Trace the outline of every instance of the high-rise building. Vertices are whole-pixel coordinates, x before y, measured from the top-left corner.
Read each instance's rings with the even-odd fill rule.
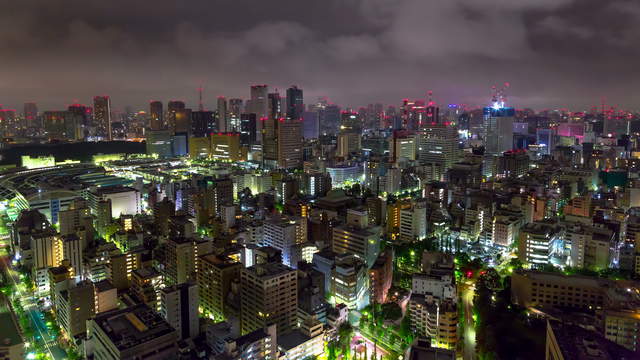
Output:
[[[361,309],[369,304],[369,278],[367,272],[367,266],[363,260],[354,254],[344,253],[335,257],[335,266],[331,271],[330,290],[336,299],[336,303],[344,304],[350,309]]]
[[[210,135],[211,145],[211,155],[212,159],[220,161],[235,162],[246,160],[246,154],[243,154],[240,142],[241,133],[213,133]]]
[[[457,305],[455,301],[449,300],[440,300],[429,294],[412,294],[409,301],[408,310],[411,321],[411,329],[416,335],[430,337],[431,347],[455,350],[458,337],[457,335],[458,317]]]
[[[31,234],[30,247],[33,253],[33,277],[36,287],[36,293],[40,296],[48,295],[50,291],[49,284],[48,267],[58,267],[63,259],[63,252],[62,243],[60,238],[53,229],[45,229]]]
[[[44,129],[47,136],[52,139],[63,140],[78,140],[78,129],[80,129],[78,122],[78,118],[70,111],[45,111],[43,114]]]
[[[57,320],[61,327],[69,338],[72,338],[79,335],[86,334],[87,326],[87,320],[91,318],[95,315],[95,301],[94,286],[91,281],[83,281],[65,290],[60,291],[56,297],[56,308]]]
[[[178,114],[182,113],[186,108],[184,102],[179,100],[172,100],[168,102],[166,115],[165,118],[166,125],[172,135],[175,133],[177,119],[179,116]]]
[[[131,281],[131,293],[142,303],[153,309],[157,309],[158,305],[158,294],[163,285],[162,274],[161,274],[152,268],[142,268],[134,270],[133,269]]]
[[[227,257],[222,257],[212,254],[208,254],[200,257],[200,270],[197,275],[200,294],[200,305],[202,308],[205,316],[212,316],[215,321],[219,321],[232,316],[239,316],[239,305],[230,300],[234,299],[230,296],[234,283],[239,283],[242,264]]]
[[[284,123],[284,119],[282,111],[282,102],[279,93],[268,93],[268,114],[263,123],[262,135],[263,153],[263,159],[268,167],[274,167],[278,159],[278,127],[280,123]]]
[[[228,100],[227,115],[228,120],[227,123],[227,131],[234,132],[241,132],[241,126],[240,122],[241,120],[241,115],[243,112],[243,100],[239,98],[232,98]]]
[[[257,122],[256,133],[258,142],[262,143],[263,122],[267,119],[269,110],[268,103],[268,85],[251,85],[251,93],[250,106],[247,106],[246,112],[256,114]]]
[[[257,133],[256,135],[257,127],[257,119],[256,114],[250,113],[244,113],[240,115],[240,141],[241,145],[246,147],[250,147],[256,143],[257,139]]]
[[[300,121],[302,119],[302,115],[304,111],[304,107],[303,90],[294,85],[287,89],[286,96],[286,115],[287,119]]]
[[[285,169],[298,168],[302,167],[303,157],[303,151],[302,122],[298,119],[286,119],[280,122],[279,121],[277,135],[277,158],[278,166]]]
[[[149,107],[150,107],[149,116],[149,128],[155,131],[164,129],[164,118],[163,105],[161,101],[151,101]]]
[[[221,132],[225,132],[229,131],[228,128],[228,109],[226,97],[220,96],[217,99],[217,131]]]
[[[408,242],[421,241],[427,238],[427,205],[425,201],[411,201],[410,206],[400,208],[399,216],[400,216],[399,230],[400,240],[404,242]]]
[[[279,250],[282,252],[282,260],[283,264],[295,268],[297,264],[292,261],[294,258],[293,254],[297,245],[307,242],[307,219],[300,217],[286,217],[274,217],[266,221],[263,225],[263,235],[262,246],[270,246]]]
[[[166,242],[166,250],[165,277],[167,285],[171,285],[183,283],[192,280],[196,280],[197,265],[199,254],[207,253],[209,249],[205,249],[209,243],[205,241],[197,241],[193,239],[181,237],[171,238]]]
[[[192,111],[191,116],[190,137],[205,137],[212,133],[216,130],[215,125],[215,113],[211,111],[206,111]]]
[[[111,140],[111,102],[109,96],[94,96],[94,119],[95,133],[96,137],[107,140]]]
[[[38,119],[38,110],[36,102],[25,102],[23,109],[23,114],[25,122],[24,125],[28,128],[37,128],[41,126],[41,125]]]
[[[419,132],[417,140],[417,153],[419,162],[429,169],[430,179],[439,181],[443,179],[448,170],[459,160],[461,153],[458,141],[458,132],[454,125],[447,123],[430,122],[422,127],[422,131]]]
[[[362,261],[368,265],[372,265],[378,255],[380,231],[380,227],[369,226],[368,221],[368,215],[366,211],[361,211],[353,209],[347,209],[347,220],[346,224],[334,227],[332,234],[332,250],[338,254],[353,254],[359,257]]]
[[[199,304],[198,285],[194,283],[183,283],[163,288],[160,292],[160,313],[163,317],[177,332],[180,339],[195,338],[199,333],[198,304]]]
[[[317,139],[319,136],[320,125],[319,120],[319,113],[312,111],[306,111],[302,113],[303,125],[303,135],[305,139]]]
[[[156,312],[143,304],[139,304],[123,309],[108,311],[97,315],[87,322],[87,337],[91,343],[89,348],[93,350],[93,358],[97,360],[136,359],[140,358],[171,359],[178,358],[178,351],[177,342],[179,338],[176,331]]]
[[[513,125],[515,113],[514,108],[504,106],[504,101],[494,101],[494,105],[483,108],[483,131],[485,142],[485,157],[483,167],[483,176],[490,177],[496,175],[496,157],[505,152],[513,149]]]
[[[241,269],[241,315],[240,320],[242,334],[247,334],[273,323],[277,324],[278,335],[284,335],[296,329],[297,313],[297,271],[279,263],[264,263]]]

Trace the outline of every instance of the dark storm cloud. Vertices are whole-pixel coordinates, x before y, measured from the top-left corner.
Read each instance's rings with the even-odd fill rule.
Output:
[[[15,106],[32,99],[48,108],[60,107],[76,99],[88,103],[92,95],[107,93],[113,97],[114,106],[144,106],[149,99],[183,98],[194,106],[197,86],[205,85],[208,106],[214,106],[214,95],[247,97],[250,83],[267,83],[280,89],[295,83],[304,88],[307,103],[324,94],[339,103],[356,106],[372,102],[398,103],[402,97],[423,97],[427,90],[433,90],[439,102],[485,103],[491,84],[511,82],[511,102],[518,106],[550,107],[565,106],[588,106],[606,97],[610,103],[636,108],[640,35],[640,6],[636,1],[548,0],[389,0],[259,1],[255,0],[125,1],[20,1],[10,2],[0,16],[1,102]]]

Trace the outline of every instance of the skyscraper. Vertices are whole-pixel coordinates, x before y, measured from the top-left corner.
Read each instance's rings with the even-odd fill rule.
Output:
[[[96,137],[107,140],[111,140],[111,104],[110,97],[105,95],[106,96],[94,96],[94,119],[95,133]]]
[[[164,122],[163,105],[161,101],[150,101],[149,124],[149,128],[152,130],[160,130],[164,127]]]
[[[249,147],[256,143],[256,131],[257,123],[256,114],[252,113],[243,113],[240,117],[240,141],[241,145]]]
[[[485,107],[483,111],[484,120],[485,142],[485,154],[498,155],[513,148],[513,124],[515,112],[514,108],[506,107],[502,104],[495,103],[493,106]]]
[[[168,127],[172,134],[174,133],[176,128],[177,119],[180,115],[177,115],[185,110],[185,104],[183,101],[175,100],[170,100],[167,107],[166,122]]]
[[[217,99],[217,128],[219,132],[227,132],[228,124],[228,112],[227,101],[225,97],[219,96]]]
[[[278,130],[279,122],[284,122],[282,111],[282,102],[279,93],[276,92],[268,94],[268,112],[266,120],[262,121],[263,125],[262,134],[263,154],[263,158],[266,164],[271,167],[275,167],[275,163],[278,158]]]
[[[485,143],[485,155],[483,161],[483,176],[490,177],[496,175],[497,170],[496,167],[497,163],[496,158],[505,152],[513,149],[513,125],[515,113],[514,108],[506,107],[503,98],[498,99],[494,97],[493,105],[483,108],[483,128]]]
[[[287,89],[286,96],[286,107],[287,105],[286,113],[287,119],[294,120],[298,120],[302,119],[302,113],[304,112],[304,108],[303,91],[294,85]]]
[[[268,113],[268,106],[267,102],[268,98],[268,85],[252,85],[251,88],[251,93],[250,106],[247,107],[247,112],[256,114],[257,121],[256,134],[257,141],[262,144],[262,137],[263,121],[267,119]]]
[[[210,111],[192,111],[191,114],[191,122],[190,135],[193,137],[203,137],[207,136],[212,133],[215,129],[215,116],[214,112]]]
[[[227,111],[228,114],[227,131],[232,132],[239,132],[241,127],[240,123],[241,121],[241,115],[243,111],[243,100],[238,98],[233,98],[228,100],[228,104]]]

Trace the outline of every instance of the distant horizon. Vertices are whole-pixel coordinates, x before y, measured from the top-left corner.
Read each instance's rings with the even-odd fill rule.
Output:
[[[69,101],[56,106],[49,101],[28,100],[16,105],[8,106],[0,102],[0,108],[7,110],[15,110],[17,114],[22,114],[24,103],[36,103],[39,112],[48,111],[66,110],[71,105],[78,104],[93,107],[93,96],[107,96],[111,97],[112,112],[125,112],[127,107],[131,107],[134,112],[144,111],[148,112],[150,103],[154,101],[161,101],[165,109],[168,101],[183,101],[187,108],[195,110],[199,107],[197,88],[191,96],[176,96],[164,98],[156,97],[150,97],[148,101],[142,105],[123,104],[119,102],[119,97],[103,92],[98,95],[93,95],[81,98],[76,97]],[[349,108],[355,110],[363,107],[365,108],[370,104],[383,104],[385,109],[389,106],[401,107],[403,99],[426,101],[428,92],[433,90],[425,91],[425,95],[412,97],[407,96],[401,97],[395,102],[372,101],[357,105],[349,105],[336,100],[328,95],[307,95],[304,87],[300,87],[304,93],[305,106],[315,104],[322,98],[327,98],[330,103],[338,105],[343,109]],[[554,106],[540,107],[519,105],[519,96],[507,94],[507,101],[505,105],[520,110],[532,110],[536,112],[550,111],[590,112],[595,108],[599,113],[602,105],[602,98],[588,106]],[[437,93],[433,95],[434,101],[441,109],[445,109],[450,105],[462,105],[470,109],[480,109],[487,106],[491,106],[491,90],[489,86],[484,97],[478,95],[478,99],[486,98],[484,103],[477,102],[473,103],[462,101],[439,101]],[[204,92],[203,103],[205,110],[215,111],[217,107],[216,100],[221,96],[227,99],[238,98],[243,99],[243,103],[250,99],[248,84],[246,94],[242,96],[206,95],[206,87]],[[617,111],[624,111],[634,113],[640,113],[640,105],[635,108],[625,108],[618,105],[614,102],[605,101],[605,109],[612,107]],[[277,89],[281,95],[286,91],[286,87],[269,87],[269,93]]]

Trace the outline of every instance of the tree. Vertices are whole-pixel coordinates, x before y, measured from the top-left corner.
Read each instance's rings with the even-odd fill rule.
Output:
[[[382,305],[382,314],[384,319],[387,320],[396,320],[401,318],[402,316],[402,310],[398,304],[396,303],[386,303]]]

